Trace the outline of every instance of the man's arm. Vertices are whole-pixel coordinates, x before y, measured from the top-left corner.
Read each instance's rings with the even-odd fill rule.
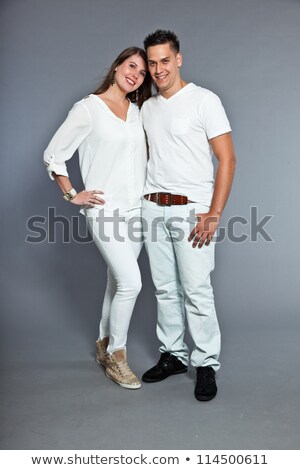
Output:
[[[204,243],[208,245],[219,224],[222,213],[230,193],[234,175],[236,162],[232,138],[230,132],[211,139],[209,142],[214,154],[218,161],[218,166],[216,174],[214,191],[210,211],[205,214],[195,214],[199,217],[199,221],[191,233],[188,240],[193,242],[193,247],[201,248]]]

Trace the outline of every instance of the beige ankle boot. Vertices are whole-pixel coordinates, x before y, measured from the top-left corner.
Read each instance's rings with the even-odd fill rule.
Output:
[[[97,340],[96,343],[96,361],[97,363],[102,365],[102,366],[106,367],[107,363],[107,352],[106,352],[109,341],[109,339],[110,338],[106,337],[101,340]]]
[[[125,349],[121,349],[116,351],[111,354],[107,354],[107,361],[106,376],[118,384],[122,387],[130,389],[137,389],[141,387],[141,383],[137,377],[132,371],[129,367],[127,362],[126,351]]]

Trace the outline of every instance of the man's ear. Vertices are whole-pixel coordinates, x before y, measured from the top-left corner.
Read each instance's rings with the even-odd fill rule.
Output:
[[[179,51],[176,56],[176,60],[178,68],[180,68],[182,65],[182,55]]]

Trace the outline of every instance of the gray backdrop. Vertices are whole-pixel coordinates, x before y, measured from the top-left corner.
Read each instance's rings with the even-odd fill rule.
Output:
[[[6,0],[2,0],[0,25],[1,95],[1,251],[2,306],[1,311],[1,449],[121,448],[128,449],[299,448],[299,300],[298,195],[296,178],[300,171],[298,138],[300,95],[299,83],[300,5],[299,0],[151,0]],[[247,225],[236,225],[235,235],[247,234],[244,243],[235,243],[227,239],[217,244],[216,267],[213,277],[217,309],[223,335],[222,368],[218,375],[219,393],[216,399],[206,405],[193,398],[194,372],[153,385],[144,384],[138,392],[124,391],[105,378],[103,372],[93,360],[101,303],[105,285],[105,265],[93,243],[63,243],[61,226],[56,229],[56,242],[27,243],[24,239],[32,234],[25,225],[32,216],[48,217],[48,207],[54,207],[57,215],[77,216],[78,208],[64,202],[58,189],[49,179],[42,161],[43,150],[75,101],[92,91],[117,54],[128,45],[142,45],[144,36],[158,28],[173,29],[181,39],[183,58],[182,78],[213,90],[221,97],[232,126],[238,164],[234,186],[221,223],[224,228],[232,216],[245,217]],[[156,304],[146,254],[140,256],[143,284],[131,325],[128,346],[130,365],[140,375],[158,359],[155,331]],[[256,241],[251,241],[250,207],[257,207],[259,221],[268,214],[274,217],[264,226],[273,241],[267,243],[259,233]],[[69,164],[71,180],[77,189],[83,188],[76,155]],[[80,215],[80,232],[85,233],[85,219]]]

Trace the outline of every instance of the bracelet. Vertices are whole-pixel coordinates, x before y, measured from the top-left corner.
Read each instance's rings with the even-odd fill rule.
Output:
[[[73,188],[70,189],[70,190],[63,194],[63,198],[67,201],[72,201],[70,200],[74,199],[77,194],[77,191]]]

